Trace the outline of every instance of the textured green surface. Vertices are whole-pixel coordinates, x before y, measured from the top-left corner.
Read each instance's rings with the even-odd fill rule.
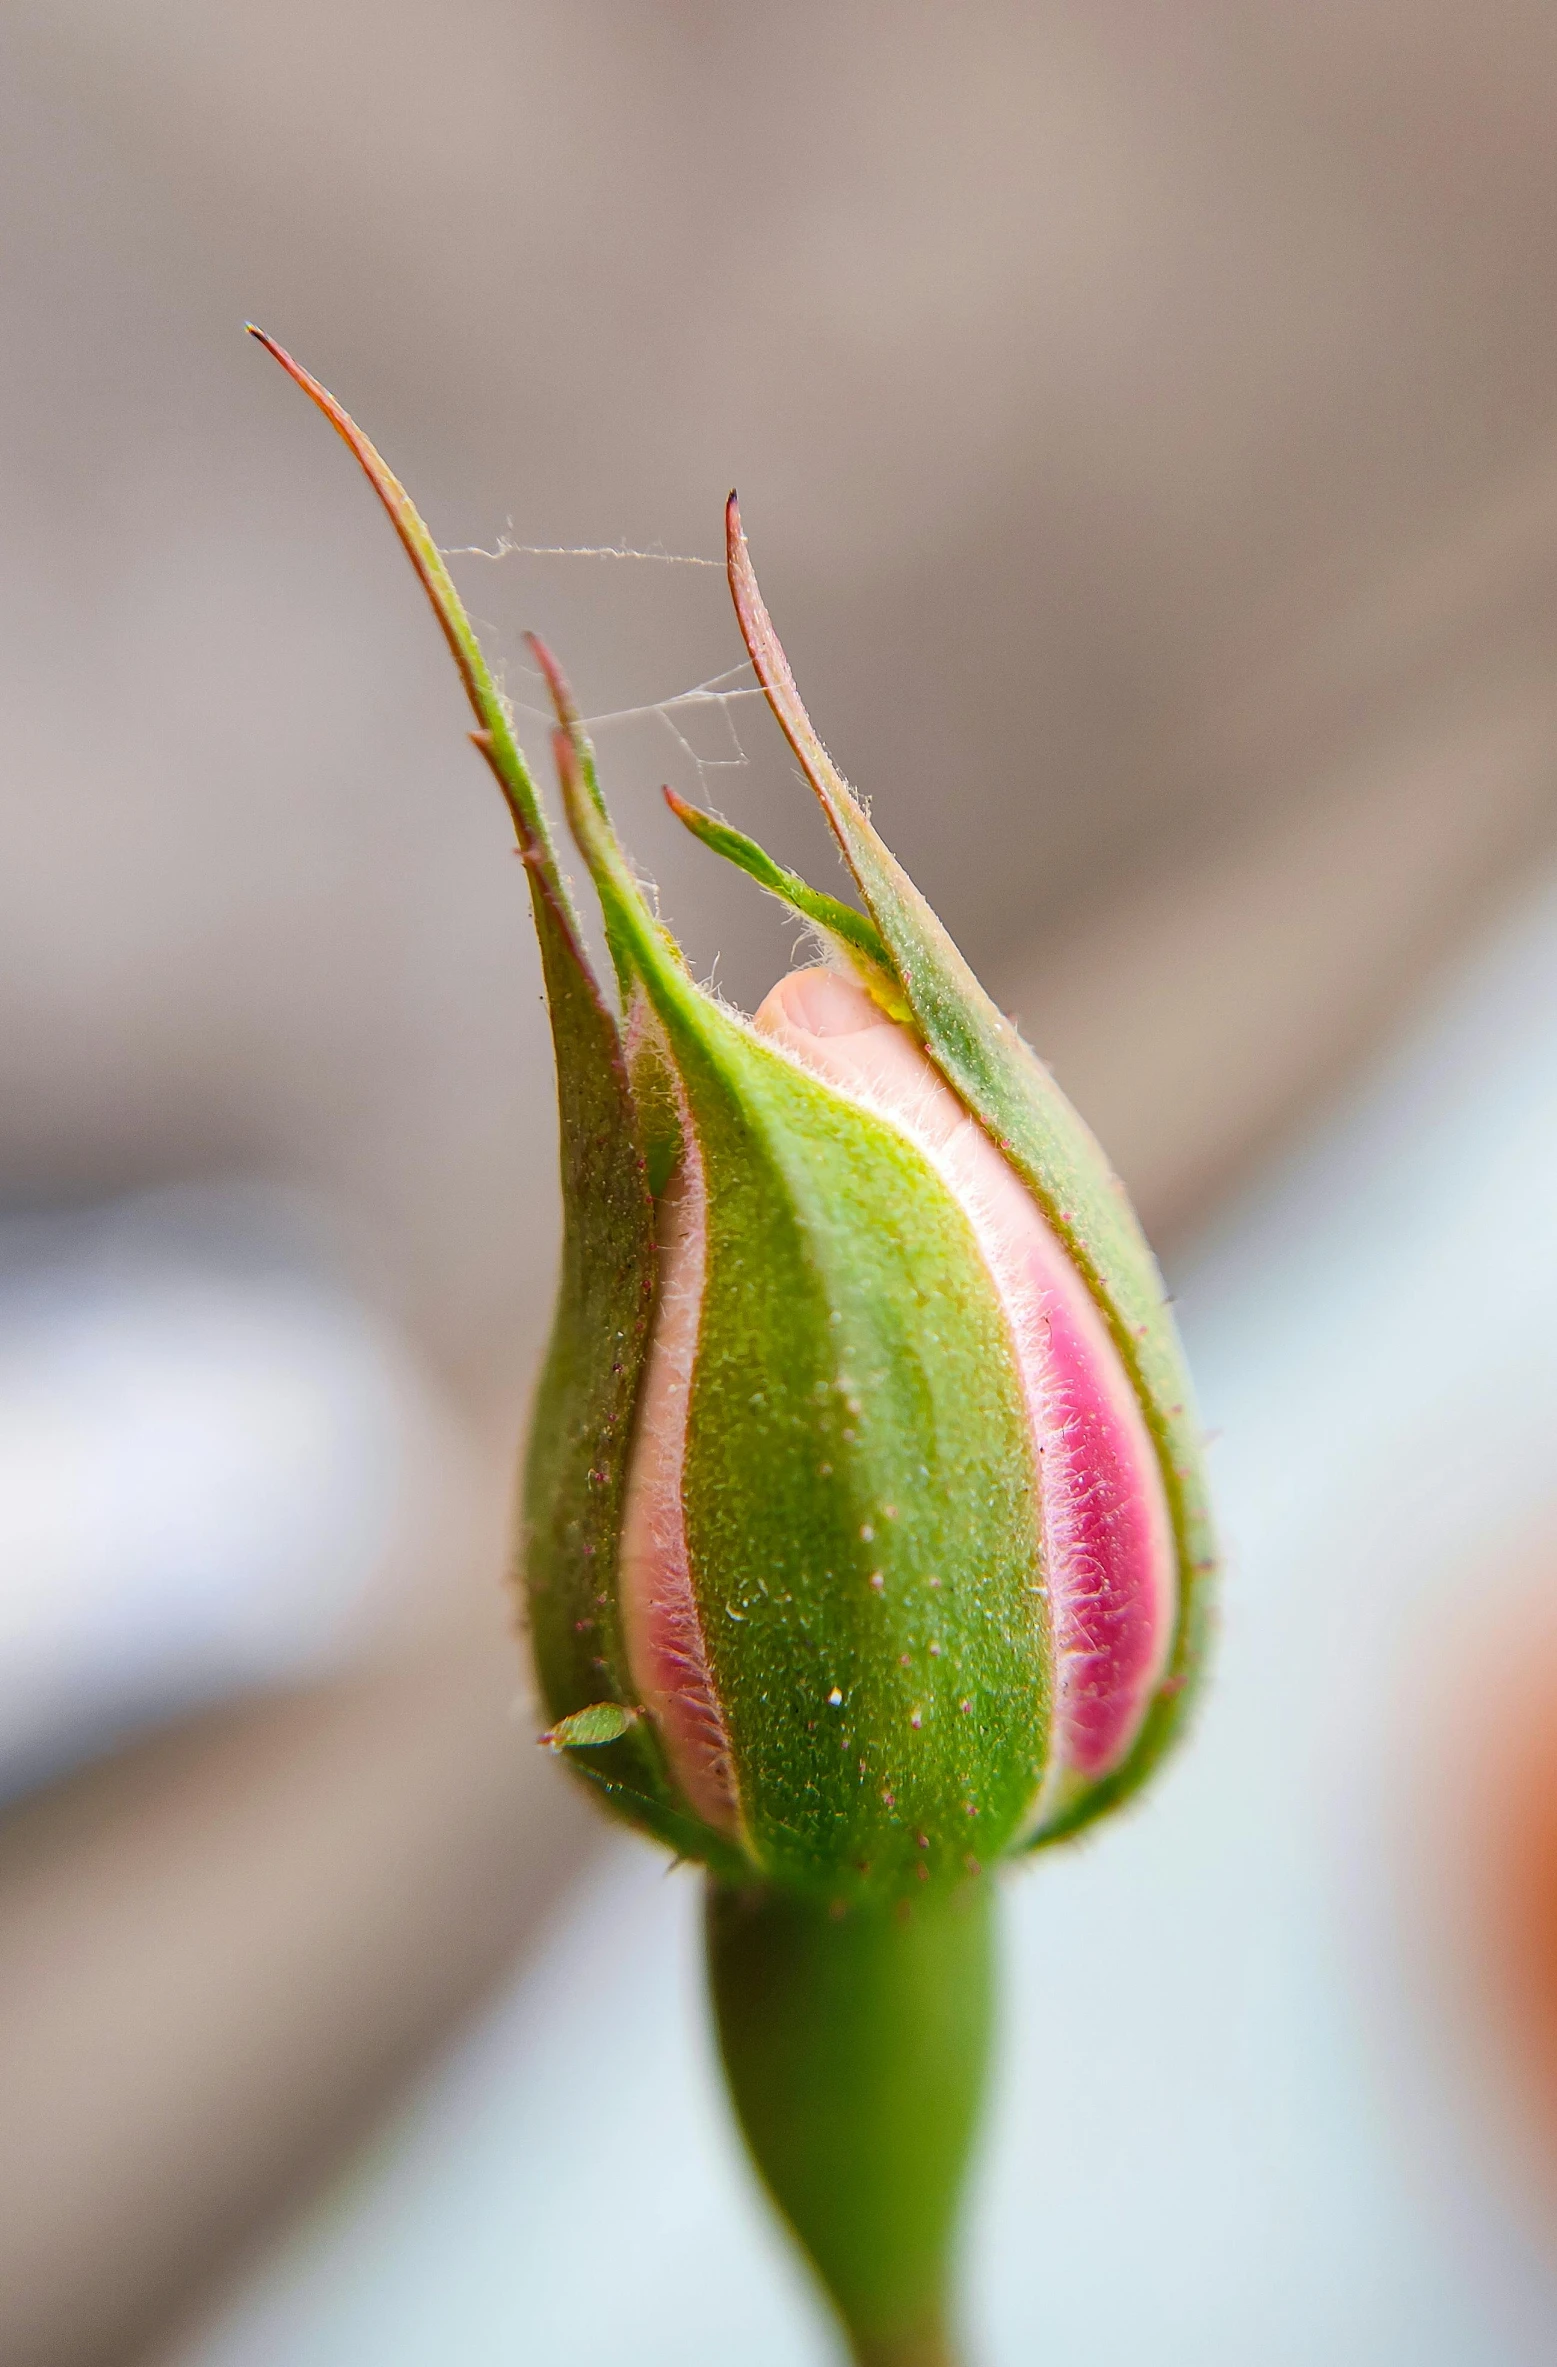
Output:
[[[993,2013],[993,1885],[984,1883],[925,1898],[910,1910],[858,1909],[839,1921],[792,1897],[744,1896],[710,1885],[707,1914],[709,1977],[721,2052],[741,2125],[757,2168],[842,2315],[860,2360],[872,2367],[949,2367],[953,2354],[945,2315],[960,2196],[986,2080]]]
[[[571,970],[547,990],[557,1051],[564,1218],[562,1272],[551,1337],[534,1404],[522,1485],[519,1557],[535,1662],[547,1713],[553,1724],[606,1698],[632,1705],[617,1603],[617,1557],[635,1401],[649,1335],[654,1277],[652,1209],[615,1025]],[[679,1848],[693,1845],[665,1774],[657,1739],[648,1721],[639,1721],[618,1742],[568,1763],[596,1786],[623,1786],[621,1801]]]
[[[732,592],[748,651],[771,706],[825,811],[895,969],[922,1040],[944,1076],[1028,1184],[1092,1292],[1133,1381],[1160,1460],[1175,1534],[1180,1610],[1169,1667],[1128,1759],[1103,1781],[1074,1791],[1035,1840],[1045,1843],[1075,1831],[1137,1788],[1178,1732],[1203,1661],[1216,1550],[1204,1474],[1201,1431],[1176,1330],[1157,1266],[1126,1196],[1097,1142],[1044,1068],[985,992],[921,894],[886,847],[829,757],[807,714],[759,592],[733,496],[728,510],[728,559]]]
[[[1047,1627],[1041,1595],[1031,1438],[1003,1315],[966,1217],[922,1155],[898,1132],[807,1075],[701,994],[664,952],[657,927],[588,792],[575,780],[567,809],[616,934],[639,971],[681,1078],[701,1147],[708,1204],[707,1271],[683,1485],[692,1576],[716,1687],[732,1741],[745,1830],[754,1861],[770,1878],[835,1896],[957,1881],[1010,1845],[1040,1782],[1047,1736]]]

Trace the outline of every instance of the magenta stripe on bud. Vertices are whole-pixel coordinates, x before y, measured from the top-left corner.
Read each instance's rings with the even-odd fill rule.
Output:
[[[740,1821],[729,1738],[714,1688],[690,1572],[683,1494],[687,1425],[706,1267],[706,1191],[700,1149],[682,1100],[683,1156],[659,1204],[659,1276],[655,1324],[642,1391],[620,1550],[620,1604],[629,1670],[635,1689],[660,1731],[674,1779],[693,1811],[717,1831],[734,1836]]]
[[[1128,1375],[1091,1295],[1025,1186],[943,1080],[910,1030],[889,1020],[859,985],[832,970],[794,972],[775,987],[756,1016],[757,1029],[816,1075],[900,1127],[935,1165],[969,1219],[1005,1313],[1031,1423],[1055,1678],[1054,1745],[1035,1823],[1066,1776],[1094,1780],[1111,1772],[1126,1756],[1168,1663],[1177,1608],[1173,1537],[1158,1458]]]

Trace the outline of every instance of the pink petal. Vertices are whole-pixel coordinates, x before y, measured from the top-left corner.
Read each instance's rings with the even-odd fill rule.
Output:
[[[949,1088],[909,1030],[889,1020],[858,983],[832,970],[814,969],[791,974],[772,990],[756,1016],[756,1028],[823,1079],[900,1126],[934,1163],[970,1220],[1006,1316],[1028,1409],[1038,1474],[1039,1517],[1055,1666],[1055,1743],[1035,1823],[1065,1775],[1099,1779],[1123,1761],[1167,1666],[1176,1612],[1176,1559],[1159,1461],[1130,1381],[1096,1304],[1028,1190]]]
[[[688,1414],[706,1266],[706,1194],[700,1150],[683,1107],[684,1156],[659,1205],[659,1281],[654,1328],[639,1407],[637,1437],[626,1497],[619,1569],[620,1601],[629,1671],[640,1701],[657,1723],[675,1781],[694,1812],[719,1832],[735,1834],[740,1820],[729,1739],[712,1681],[690,1571],[682,1490]]]

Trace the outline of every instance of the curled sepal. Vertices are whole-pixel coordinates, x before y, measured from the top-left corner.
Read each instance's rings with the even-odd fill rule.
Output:
[[[796,873],[777,863],[758,843],[727,822],[692,806],[667,785],[662,793],[672,813],[703,844],[738,867],[807,922],[859,977],[874,1000],[895,1020],[907,1020],[911,1014],[874,923],[838,899],[813,888]]]
[[[1203,1465],[1202,1438],[1177,1332],[1158,1268],[1126,1196],[1095,1139],[1043,1066],[983,989],[928,904],[880,838],[813,727],[761,596],[733,493],[727,506],[727,565],[738,620],[758,680],[829,821],[882,942],[924,1048],[949,1085],[1030,1190],[1106,1322],[1154,1443],[1175,1541],[1177,1614],[1173,1640],[1149,1707],[1126,1757],[1097,1777],[1072,1776],[1048,1797],[1033,1840],[1047,1842],[1076,1830],[1139,1786],[1181,1727],[1192,1686],[1202,1664],[1216,1552]]]
[[[557,868],[546,819],[516,739],[508,709],[499,692],[441,552],[406,491],[366,435],[328,390],[263,330],[251,323],[246,332],[257,340],[322,413],[355,456],[383,506],[427,596],[456,665],[477,721],[474,742],[487,760],[509,805],[520,846],[534,878],[542,880],[558,926],[572,939],[574,959],[581,959],[571,904]]]

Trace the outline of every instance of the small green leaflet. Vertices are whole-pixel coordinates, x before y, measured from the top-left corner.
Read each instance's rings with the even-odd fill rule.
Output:
[[[602,1746],[619,1740],[636,1721],[637,1712],[614,1702],[601,1702],[584,1708],[564,1718],[538,1738],[541,1745],[559,1751]]]

